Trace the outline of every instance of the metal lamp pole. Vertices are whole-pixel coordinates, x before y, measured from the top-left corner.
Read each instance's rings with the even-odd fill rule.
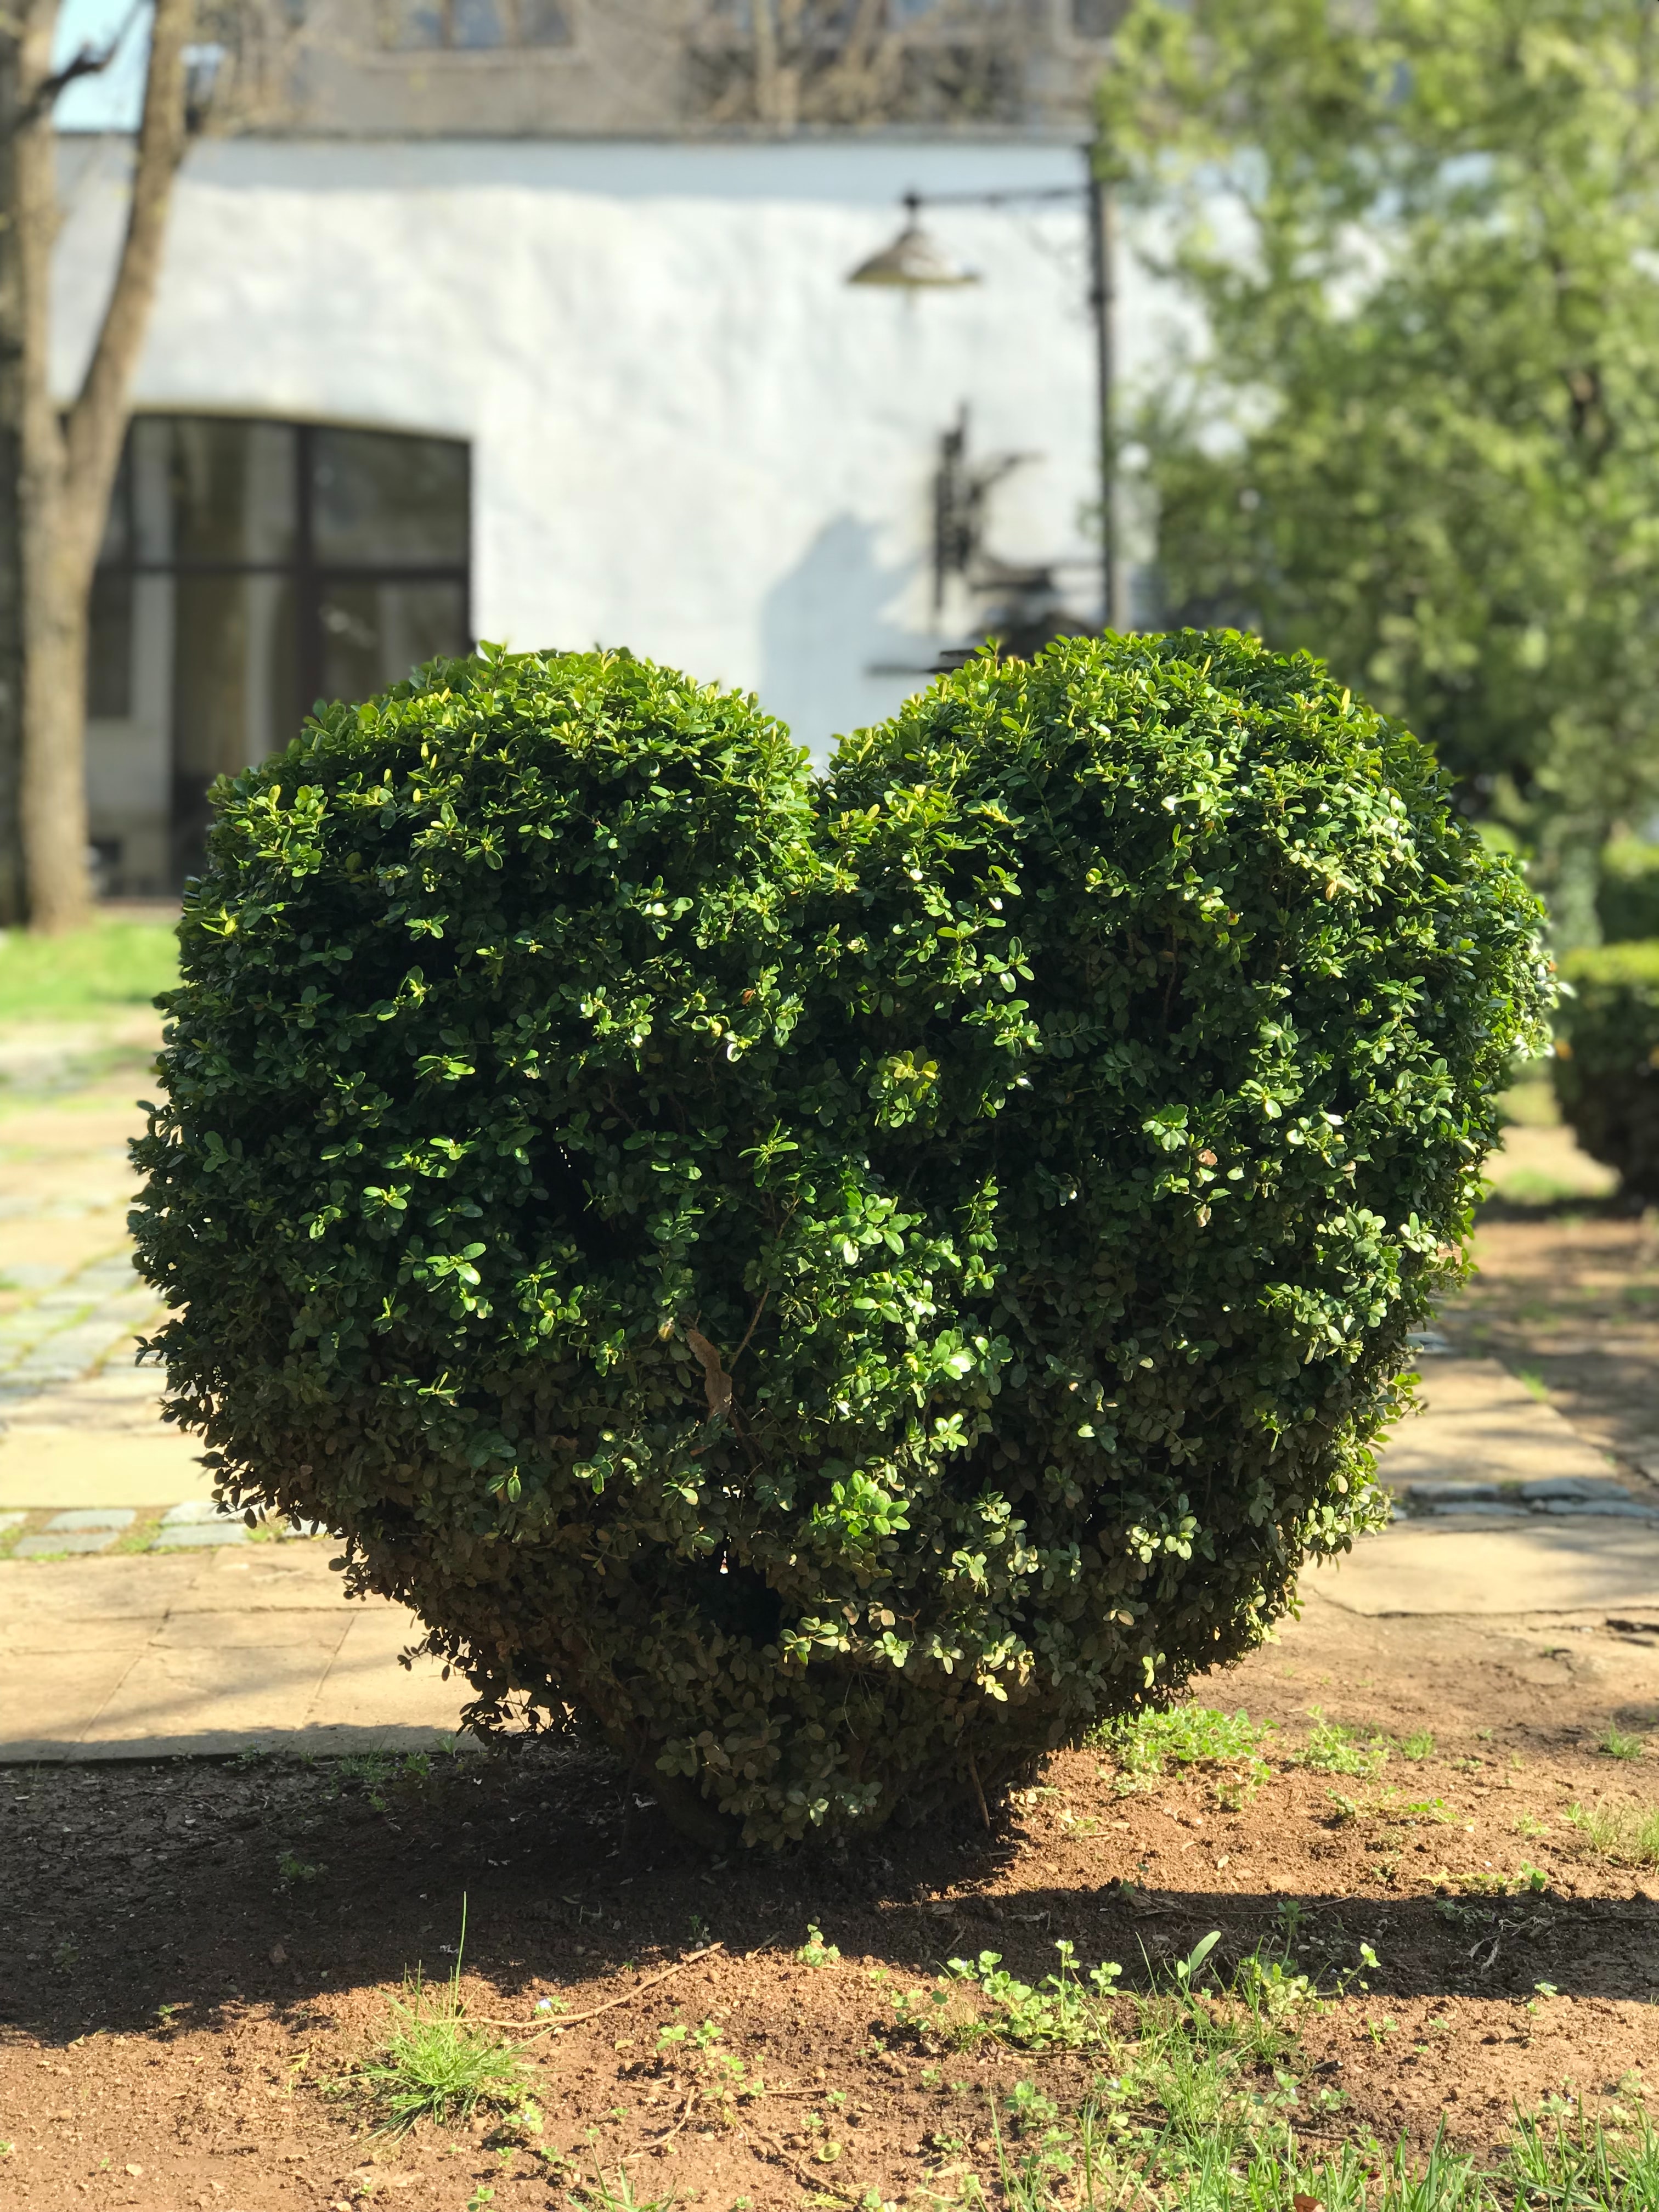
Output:
[[[1116,493],[1115,444],[1113,414],[1115,368],[1115,213],[1110,186],[1098,173],[1094,143],[1082,148],[1088,176],[1082,185],[903,195],[906,223],[896,239],[849,274],[848,283],[919,291],[980,282],[977,274],[954,264],[921,227],[920,214],[923,207],[946,205],[989,207],[1084,199],[1091,242],[1089,295],[1097,380],[1097,456],[1100,497],[1099,538],[1103,567],[1102,630],[1121,631],[1128,623],[1127,574],[1121,554]]]

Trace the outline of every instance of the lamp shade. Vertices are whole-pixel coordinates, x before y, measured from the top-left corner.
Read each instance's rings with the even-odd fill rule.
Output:
[[[907,219],[896,239],[854,268],[847,279],[849,284],[912,289],[952,287],[979,283],[979,274],[951,261],[918,221],[920,200],[914,196],[906,196]]]

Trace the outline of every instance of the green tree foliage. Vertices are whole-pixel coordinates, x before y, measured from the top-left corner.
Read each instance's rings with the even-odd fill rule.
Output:
[[[1427,752],[1299,660],[1230,635],[1061,643],[1034,664],[980,659],[842,750],[823,781],[752,703],[618,655],[447,662],[360,708],[331,708],[276,761],[220,786],[208,873],[190,893],[137,1227],[142,1267],[173,1309],[161,1335],[175,1416],[205,1435],[226,1493],[341,1531],[355,1581],[413,1604],[493,1719],[525,1705],[599,1729],[690,1819],[720,1814],[762,1842],[908,1816],[1002,1784],[1048,1747],[1259,1642],[1307,1559],[1340,1551],[1376,1514],[1368,1446],[1395,1407],[1406,1335],[1455,1264],[1509,1054],[1540,1015],[1534,900],[1456,817]]]
[[[1659,797],[1659,13],[1644,0],[1140,0],[1121,33],[1103,96],[1106,128],[1129,191],[1164,209],[1170,268],[1208,325],[1209,345],[1139,423],[1158,509],[1166,603],[1180,618],[1243,621],[1285,649],[1305,646],[1428,740],[1476,809],[1508,817],[1534,845],[1564,942],[1594,940],[1596,854],[1611,824],[1639,823]]]

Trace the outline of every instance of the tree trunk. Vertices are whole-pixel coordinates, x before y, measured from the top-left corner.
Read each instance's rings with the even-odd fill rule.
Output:
[[[10,138],[13,217],[20,303],[20,489],[23,660],[20,817],[29,923],[49,933],[82,926],[90,915],[85,757],[86,671],[92,579],[128,417],[128,392],[157,283],[172,182],[185,143],[183,48],[191,25],[192,0],[155,0],[143,114],[137,147],[128,222],[111,295],[78,397],[61,417],[49,381],[51,261],[58,223],[50,61],[58,0],[24,0],[18,76],[21,125]]]
[[[51,262],[58,222],[52,101],[46,96],[57,12],[55,0],[24,0],[20,80],[23,112],[11,149],[22,343],[19,501],[22,556],[24,668],[20,809],[28,913],[32,927],[50,932],[77,926],[88,918],[87,822],[77,726],[69,720],[84,693],[84,669],[70,678],[70,696],[62,696],[65,657],[77,629],[72,597],[82,568],[64,532],[67,448],[49,381]],[[82,587],[82,599],[91,588],[89,567]],[[78,626],[84,646],[85,605]]]
[[[21,477],[23,340],[21,278],[17,255],[15,136],[21,106],[21,26],[9,15],[0,15],[0,927],[13,927],[24,918],[19,808],[24,660],[23,622],[23,550],[20,499]]]

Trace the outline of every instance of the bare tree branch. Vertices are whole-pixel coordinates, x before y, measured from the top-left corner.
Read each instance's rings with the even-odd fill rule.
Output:
[[[29,100],[5,126],[13,130],[22,129],[47,114],[54,106],[58,97],[71,83],[88,76],[100,74],[108,68],[147,4],[147,0],[136,0],[114,36],[101,49],[85,43],[63,68],[40,81]]]
[[[186,137],[183,52],[193,23],[193,0],[155,0],[144,104],[137,149],[127,228],[112,294],[80,392],[70,413],[67,436],[71,498],[96,483],[99,492],[96,527],[100,531],[126,425],[126,395],[145,333],[158,280],[173,177],[184,154]]]

